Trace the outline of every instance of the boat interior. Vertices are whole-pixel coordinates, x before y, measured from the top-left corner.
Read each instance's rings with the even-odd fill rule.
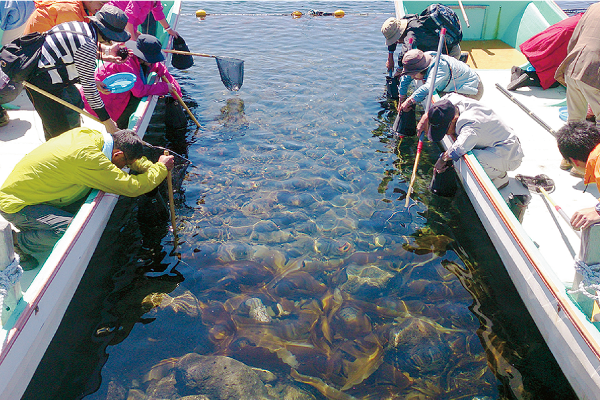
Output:
[[[519,45],[535,34],[564,18],[562,11],[553,2],[533,1],[521,1],[501,2],[486,2],[462,1],[469,23],[468,25],[458,4],[447,3],[459,17],[463,31],[462,51],[468,53],[468,64],[475,69],[483,82],[484,92],[481,101],[490,106],[512,127],[520,139],[525,156],[521,165],[516,171],[509,172],[510,182],[508,186],[500,190],[501,196],[508,202],[510,196],[530,194],[531,199],[522,218],[522,227],[547,262],[548,274],[568,292],[576,280],[575,259],[580,253],[581,240],[579,235],[557,212],[554,206],[559,206],[570,217],[575,211],[596,205],[599,194],[595,184],[584,186],[582,178],[573,176],[559,167],[562,157],[559,152],[553,134],[566,123],[560,116],[566,114],[566,88],[562,86],[545,90],[540,87],[525,87],[509,92],[500,90],[497,85],[505,89],[511,80],[511,67],[518,66],[524,68],[530,64],[518,49]],[[542,193],[531,192],[513,178],[518,174],[528,176],[544,174],[554,181],[555,187],[548,200]],[[431,3],[424,1],[396,1],[397,14],[417,14]],[[576,303],[588,317],[592,318],[594,303],[586,297],[577,296]],[[535,117],[547,124],[546,128],[536,121]],[[524,106],[529,112],[520,107],[518,103]]]
[[[2,133],[0,137],[0,156],[3,161],[0,165],[0,182],[4,182],[16,164],[22,157],[45,141],[41,119],[26,94],[24,89],[12,103],[2,105],[8,112],[10,119],[8,124],[0,129]],[[34,292],[38,292],[52,276],[52,271],[41,273],[51,256],[55,260],[58,256],[54,250],[45,263],[40,263],[40,267],[24,272],[20,280],[20,290],[23,294],[23,300],[18,305],[12,304],[18,301],[17,294],[8,296],[5,302],[12,305],[10,312],[3,310],[0,326],[2,329],[0,333],[5,334],[13,326],[29,300],[26,294],[29,289],[35,287]],[[148,115],[147,110],[154,107],[156,100],[144,96],[135,112],[129,118],[129,128],[137,131],[142,138],[152,112]],[[101,123],[81,114],[81,125],[104,132],[104,127]],[[156,35],[166,48],[169,36],[160,25],[156,24]],[[0,30],[3,45],[13,38],[20,36],[18,32],[10,31],[3,32]],[[69,228],[62,239],[55,245],[55,250],[60,247],[65,238],[70,240],[79,233]],[[98,194],[98,190],[92,190],[82,208],[91,206]],[[173,18],[173,13],[167,4],[163,10],[169,21]],[[156,74],[152,73],[149,79],[157,79]],[[22,30],[24,25],[14,31]],[[168,61],[171,55],[166,54]],[[148,106],[152,103],[152,107]]]

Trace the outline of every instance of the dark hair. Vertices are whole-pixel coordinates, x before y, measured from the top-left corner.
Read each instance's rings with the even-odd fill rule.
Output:
[[[559,129],[556,136],[558,148],[563,158],[567,159],[572,158],[586,163],[591,152],[600,142],[600,132],[596,126],[587,122],[568,122],[568,123]]]
[[[116,132],[112,134],[114,142],[114,148],[122,151],[127,159],[131,161],[137,160],[143,156],[143,147],[144,147],[142,139],[132,130],[127,129],[123,129]]]

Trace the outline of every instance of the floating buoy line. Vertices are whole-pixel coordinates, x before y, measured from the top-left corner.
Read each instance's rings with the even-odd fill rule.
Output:
[[[295,19],[305,16],[312,17],[322,17],[332,16],[337,18],[341,18],[347,15],[369,16],[370,15],[393,15],[390,13],[366,13],[346,14],[344,10],[339,9],[332,12],[326,12],[312,9],[304,13],[298,10],[296,10],[290,13],[212,13],[208,14],[205,10],[201,9],[195,12],[196,17],[200,19],[204,19],[208,16],[290,16]]]

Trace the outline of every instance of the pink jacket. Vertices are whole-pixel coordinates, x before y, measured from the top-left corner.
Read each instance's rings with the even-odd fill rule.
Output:
[[[159,1],[111,1],[110,3],[124,11],[128,18],[128,22],[132,24],[137,31],[137,26],[143,23],[150,11],[152,12],[155,20],[158,21],[165,19],[162,3]]]
[[[166,95],[169,93],[167,84],[162,81],[152,84],[145,84],[141,76],[140,58],[131,54],[127,61],[121,64],[111,63],[104,63],[95,71],[95,80],[102,81],[107,77],[114,74],[122,72],[127,72],[135,74],[137,78],[133,88],[129,91],[121,93],[100,94],[109,115],[115,121],[121,116],[127,105],[130,97],[130,93],[135,97],[140,98],[151,95]],[[181,90],[179,85],[173,76],[169,73],[164,64],[160,63],[154,63],[149,67],[149,72],[155,72],[160,77],[165,76],[168,80],[176,89],[181,97]],[[92,114],[95,115],[84,96],[80,87],[80,92],[84,101],[86,110]]]

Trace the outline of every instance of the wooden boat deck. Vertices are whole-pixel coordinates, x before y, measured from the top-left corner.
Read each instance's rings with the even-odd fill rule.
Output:
[[[500,40],[471,40],[469,41],[462,41],[460,45],[462,51],[468,52],[469,57],[467,62],[471,68],[478,69],[509,69],[515,65],[524,65],[527,61],[524,55],[514,48],[505,43]]]

